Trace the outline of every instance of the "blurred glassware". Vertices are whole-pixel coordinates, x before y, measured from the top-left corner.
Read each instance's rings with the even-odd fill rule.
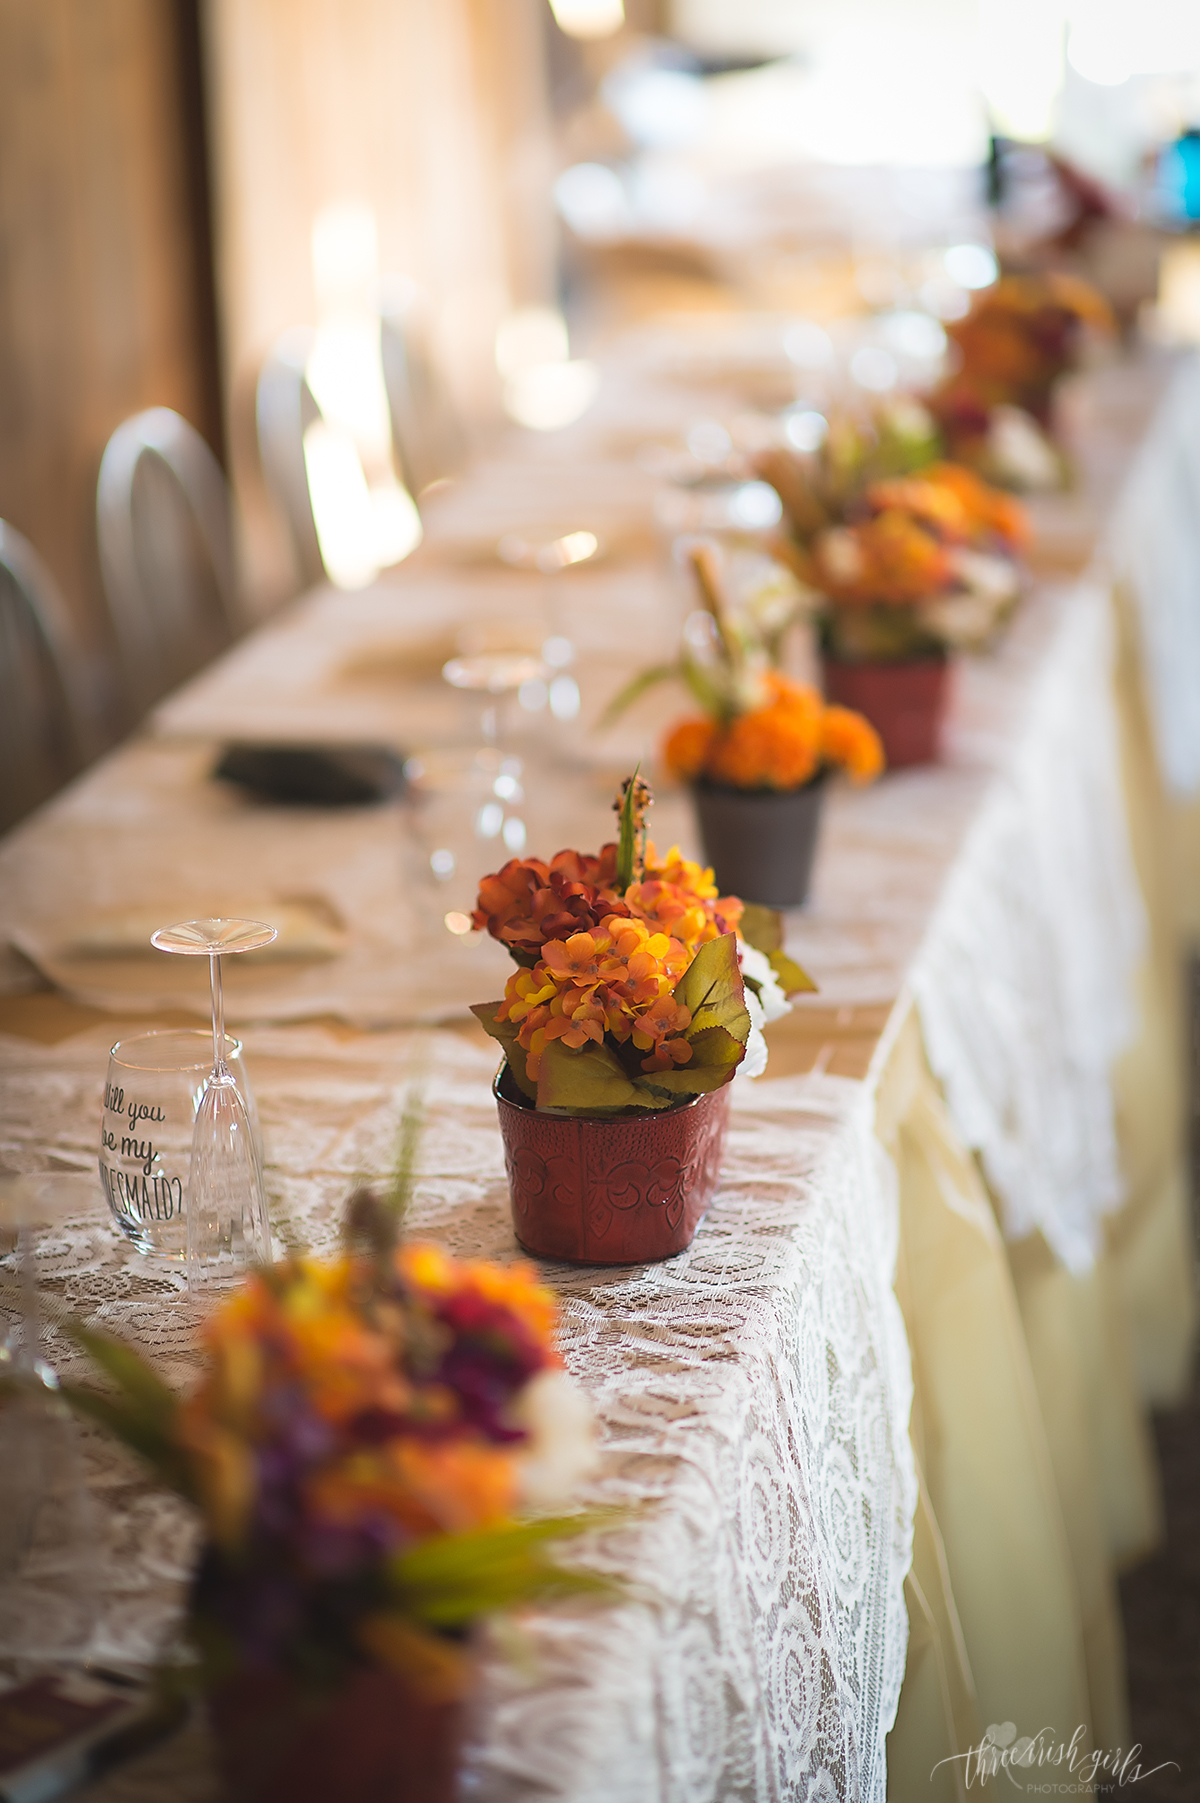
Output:
[[[501,561],[513,568],[533,570],[548,576],[577,565],[602,557],[605,548],[598,536],[587,530],[579,529],[549,537],[537,537],[524,533],[506,533],[497,543],[497,554]]]
[[[410,758],[406,765],[411,804],[408,814],[410,842],[415,853],[414,890],[424,932],[444,940],[446,932],[461,940],[469,934],[479,879],[489,869],[524,851],[528,835],[524,813],[523,765],[519,757],[486,746],[477,751],[429,751]]]
[[[456,690],[480,697],[483,703],[479,717],[479,729],[486,747],[497,748],[506,730],[505,700],[521,695],[523,689],[529,697],[529,685],[542,685],[536,692],[539,705],[544,705],[544,690],[549,668],[541,655],[514,648],[480,650],[450,659],[442,670],[443,679]]]
[[[686,533],[729,534],[748,536],[772,532],[780,522],[782,510],[778,495],[767,483],[756,479],[688,489],[669,487],[660,492],[655,501],[656,525],[670,538]]]
[[[153,934],[150,942],[163,952],[209,958],[212,1003],[213,1065],[196,1110],[187,1196],[187,1276],[189,1293],[237,1276],[254,1260],[269,1261],[271,1253],[261,1158],[245,1104],[225,1056],[224,1008],[221,957],[263,949],[278,937],[275,926],[251,920],[207,917],[164,928]]]
[[[111,1047],[104,1097],[99,1166],[106,1199],[118,1228],[139,1251],[184,1261],[187,1248],[186,1207],[196,1113],[212,1068],[211,1039],[201,1028],[146,1032],[117,1042]],[[223,1055],[241,1095],[261,1156],[261,1141],[253,1097],[245,1071],[240,1040],[226,1034]]]

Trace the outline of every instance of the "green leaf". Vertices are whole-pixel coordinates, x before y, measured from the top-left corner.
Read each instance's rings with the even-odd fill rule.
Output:
[[[740,921],[741,936],[747,944],[766,955],[786,994],[817,991],[817,986],[809,974],[783,951],[783,920],[779,911],[759,904],[746,903]]]
[[[685,1037],[693,1046],[693,1058],[697,1056],[696,1042],[708,1028],[723,1027],[744,1048],[749,1036],[750,1017],[745,1005],[743,984],[737,959],[736,936],[729,932],[703,944],[673,991],[675,1001],[689,1010],[692,1020]]]
[[[649,1073],[641,1080],[640,1085],[661,1097],[656,1106],[670,1106],[687,1097],[709,1092],[721,1087],[730,1080],[737,1064],[688,1065],[669,1071]]]
[[[681,673],[687,686],[703,711],[725,724],[732,718],[734,710],[728,689],[719,686],[696,659],[685,653],[681,661]]]
[[[550,1595],[588,1592],[614,1596],[622,1590],[616,1581],[593,1572],[569,1571],[549,1557],[548,1544],[596,1527],[610,1526],[627,1517],[626,1510],[598,1510],[578,1515],[507,1524],[496,1528],[431,1537],[388,1561],[388,1588],[403,1611],[429,1626],[447,1629],[463,1626],[480,1615]]]
[[[633,881],[637,864],[637,844],[636,815],[637,783],[640,767],[640,761],[627,783],[620,815],[615,887],[622,896]]]
[[[760,904],[744,903],[742,915],[739,924],[742,938],[747,944],[769,956],[780,948],[783,942],[783,922],[779,911]]]
[[[693,1054],[688,1069],[723,1068],[733,1067],[740,1063],[745,1049],[745,1042],[722,1025],[711,1025],[688,1035],[688,1042],[691,1046]]]
[[[495,1018],[497,1010],[504,1004],[500,1001],[471,1005],[471,1010],[487,1033],[502,1046],[509,1068],[518,1087],[530,1100],[537,1101],[537,1087],[527,1076],[526,1053],[518,1042],[519,1024],[507,1020],[498,1022]]]
[[[123,1399],[112,1397],[86,1386],[65,1381],[60,1384],[59,1393],[73,1411],[90,1419],[146,1462],[161,1481],[189,1501],[199,1504],[199,1499],[187,1459],[166,1427],[156,1424]]]
[[[65,1332],[115,1384],[132,1413],[148,1426],[164,1431],[172,1424],[178,1407],[178,1401],[173,1391],[135,1350],[120,1340],[75,1321],[65,1323]]]
[[[642,1099],[616,1054],[608,1045],[592,1043],[576,1051],[566,1047],[560,1039],[546,1043],[539,1065],[537,1104],[540,1109],[556,1108],[579,1114],[614,1112],[632,1106],[652,1105]]]
[[[595,728],[597,732],[607,731],[626,710],[647,691],[665,681],[681,676],[679,663],[651,666],[633,677],[610,701],[601,716]]]
[[[402,1227],[406,1219],[416,1182],[418,1152],[427,1114],[423,1082],[419,1079],[408,1088],[398,1131],[395,1164],[385,1201],[397,1229]],[[413,1054],[414,1063],[418,1060],[423,1049],[419,1043]]]
[[[786,995],[800,993],[817,993],[818,985],[804,969],[780,949],[769,953],[769,961]]]

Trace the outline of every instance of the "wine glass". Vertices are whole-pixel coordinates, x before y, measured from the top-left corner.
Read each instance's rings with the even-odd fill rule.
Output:
[[[461,943],[473,941],[471,916],[483,872],[525,851],[527,839],[521,760],[486,746],[475,753],[435,749],[410,758],[405,767],[409,787],[408,836],[414,858],[410,888],[418,910],[422,932],[443,941],[447,931]]]
[[[261,1163],[247,1110],[225,1056],[222,956],[261,949],[275,941],[278,929],[265,923],[238,919],[204,918],[161,929],[151,936],[151,944],[167,953],[209,957],[212,1004],[213,1066],[197,1110],[193,1134],[187,1203],[187,1276],[189,1292],[197,1293],[204,1285],[237,1275],[252,1260],[270,1261],[270,1247]]]
[[[485,747],[493,751],[500,746],[503,732],[503,706],[507,698],[529,694],[536,687],[538,700],[544,700],[546,678],[550,673],[549,666],[540,654],[518,648],[510,649],[483,649],[450,659],[443,668],[442,677],[452,688],[479,696],[483,700],[480,728]]]

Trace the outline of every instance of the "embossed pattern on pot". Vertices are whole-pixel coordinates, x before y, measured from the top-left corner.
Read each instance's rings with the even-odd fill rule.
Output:
[[[717,1190],[728,1107],[728,1086],[666,1111],[607,1119],[550,1115],[515,1099],[502,1071],[495,1084],[516,1235],[526,1250],[543,1257],[597,1264],[623,1264],[671,1257],[688,1247]]]

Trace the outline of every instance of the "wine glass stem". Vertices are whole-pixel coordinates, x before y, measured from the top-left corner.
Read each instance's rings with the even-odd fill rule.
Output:
[[[222,1065],[225,1038],[224,1025],[223,985],[220,955],[210,953],[210,974],[212,1007],[214,1072]]]

